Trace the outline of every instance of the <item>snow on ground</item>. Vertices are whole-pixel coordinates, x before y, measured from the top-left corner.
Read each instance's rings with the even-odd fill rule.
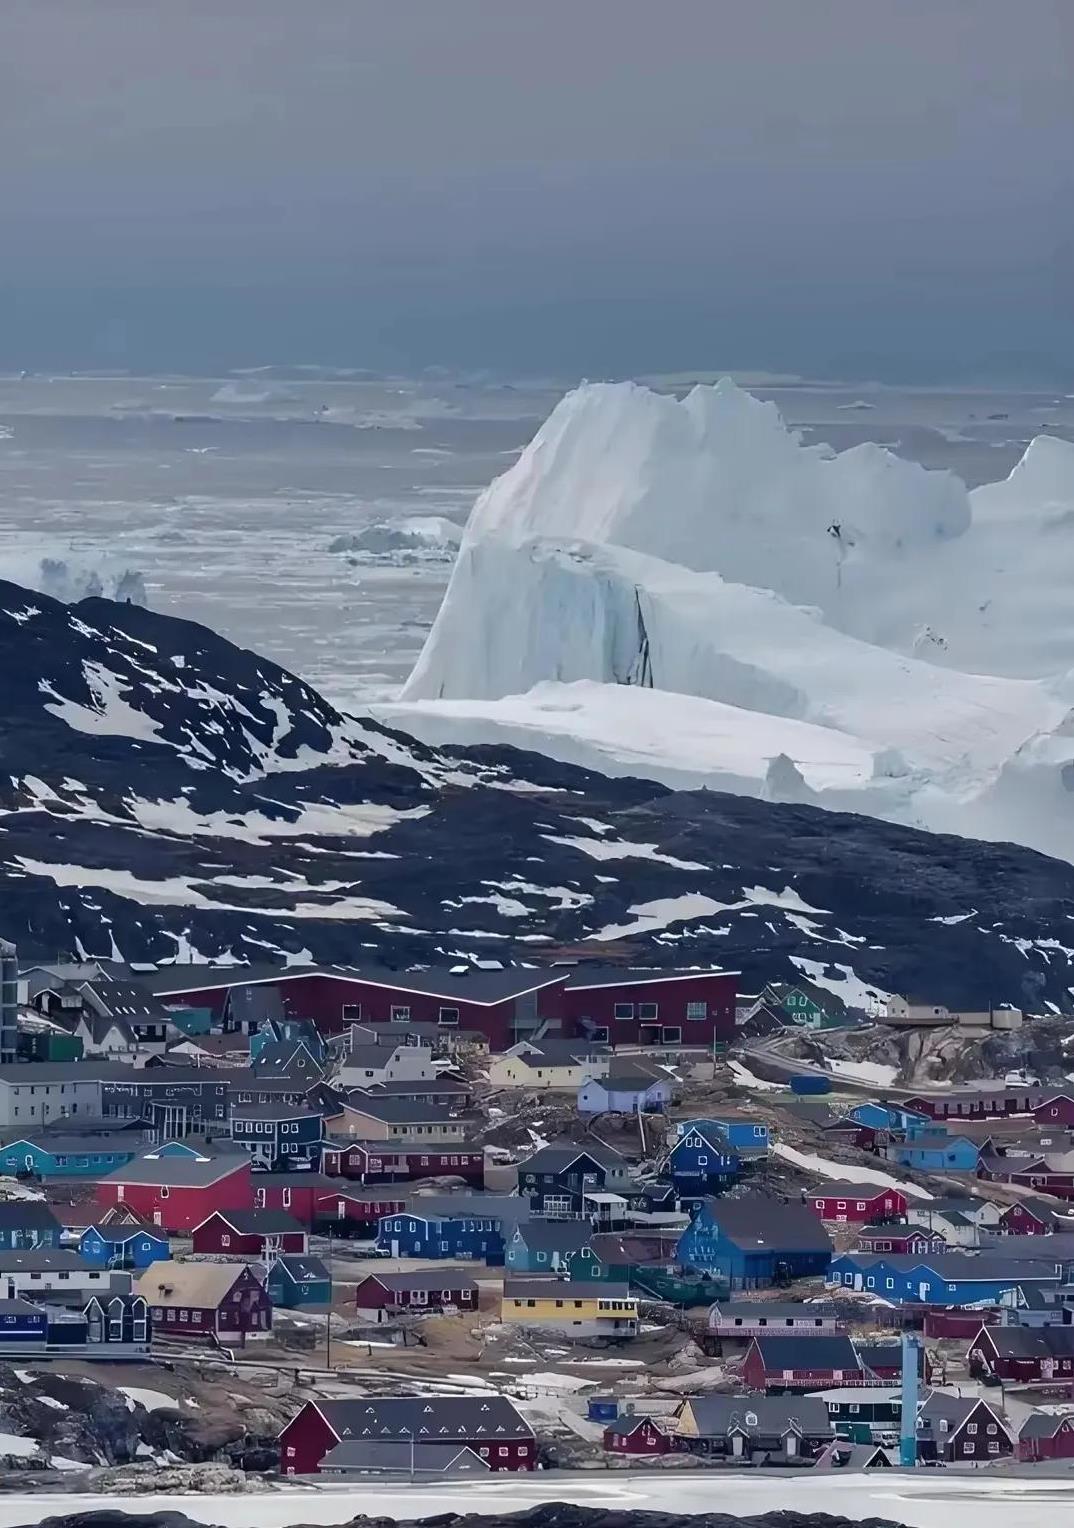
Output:
[[[296,1522],[328,1525],[348,1523],[355,1515],[413,1520],[453,1511],[493,1515],[557,1501],[615,1511],[667,1511],[672,1484],[675,1511],[686,1516],[713,1512],[714,1501],[728,1516],[751,1516],[782,1510],[830,1514],[855,1520],[884,1519],[916,1528],[961,1528],[972,1520],[976,1528],[1038,1528],[1042,1520],[1065,1525],[1074,1513],[1074,1480],[949,1471],[802,1474],[778,1471],[720,1472],[718,1482],[707,1472],[676,1473],[673,1483],[664,1472],[638,1470],[595,1475],[552,1471],[480,1481],[469,1480],[389,1486],[349,1482],[235,1495],[109,1496],[86,1494],[0,1495],[0,1528],[14,1528],[49,1517],[93,1511],[185,1514],[198,1522],[223,1528],[289,1528]]]
[[[39,1453],[40,1445],[36,1439],[6,1433],[0,1433],[0,1457],[30,1457]]]
[[[868,1012],[872,1012],[892,995],[879,987],[869,986],[858,977],[851,966],[839,963],[821,961],[792,955],[789,960],[815,984],[840,996],[848,1006]]]
[[[752,1073],[744,1064],[736,1059],[730,1059],[727,1064],[737,1083],[742,1086],[759,1092],[782,1092],[787,1090],[784,1086],[761,1078]]]
[[[827,1067],[836,1075],[879,1087],[888,1087],[893,1084],[897,1075],[897,1068],[886,1064],[858,1061],[852,1061],[830,1058],[826,1062]]]
[[[726,906],[698,892],[633,905],[627,910],[632,916],[629,922],[608,925],[589,935],[590,940],[609,941],[666,928],[676,923],[717,915]]]
[[[136,1403],[141,1405],[148,1411],[179,1410],[179,1402],[173,1397],[155,1390],[126,1386],[118,1386],[119,1391],[127,1398],[128,1410],[133,1410]]]
[[[934,1197],[931,1193],[915,1184],[895,1178],[880,1171],[851,1164],[833,1161],[799,1151],[780,1142],[775,1142],[771,1148],[772,1152],[787,1161],[807,1171],[814,1172],[827,1180],[852,1182],[897,1188],[909,1196],[928,1200]]]

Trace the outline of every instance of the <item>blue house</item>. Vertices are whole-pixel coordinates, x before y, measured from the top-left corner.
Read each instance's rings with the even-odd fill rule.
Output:
[[[394,1257],[417,1257],[439,1259],[483,1260],[490,1265],[504,1265],[506,1243],[519,1219],[526,1214],[526,1201],[515,1196],[461,1195],[421,1198],[406,1210],[379,1218],[376,1246]]]
[[[732,1147],[720,1126],[710,1121],[693,1121],[676,1139],[669,1152],[668,1165],[675,1191],[688,1198],[721,1192],[738,1179],[743,1169],[742,1159],[737,1149]]]
[[[47,1132],[32,1138],[21,1138],[0,1147],[0,1172],[10,1175],[33,1175],[45,1180],[53,1178],[101,1177],[134,1160],[142,1144],[129,1133],[116,1132],[110,1135],[61,1135]]]
[[[114,1225],[106,1228],[91,1226],[83,1234],[79,1243],[79,1251],[86,1261],[96,1266],[104,1266],[117,1269],[144,1269],[154,1262],[170,1260],[170,1244],[159,1228]]]
[[[592,1225],[588,1221],[570,1220],[527,1220],[517,1224],[506,1243],[505,1262],[507,1268],[516,1273],[543,1273],[562,1272],[567,1269],[572,1256],[588,1247],[594,1234]]]
[[[701,1126],[719,1131],[728,1146],[737,1150],[749,1150],[767,1152],[770,1143],[768,1126],[749,1115],[740,1112],[730,1111],[716,1115],[680,1122],[676,1127],[676,1138],[682,1137]]]
[[[897,1106],[869,1100],[860,1103],[845,1112],[844,1117],[866,1128],[895,1134],[912,1135],[929,1132],[936,1129],[936,1122],[925,1115]]]
[[[291,1309],[317,1305],[330,1306],[332,1295],[332,1283],[327,1267],[319,1257],[295,1254],[278,1257],[269,1268],[266,1287],[273,1306]]]
[[[874,1292],[890,1302],[952,1306],[997,1303],[1005,1293],[1017,1287],[1052,1288],[1063,1282],[1062,1269],[1042,1252],[1039,1261],[1025,1261],[953,1252],[926,1256],[852,1253],[839,1254],[832,1260],[827,1279],[829,1285]]]
[[[735,1199],[704,1199],[696,1210],[690,1226],[682,1234],[676,1247],[677,1262],[686,1267],[725,1276],[731,1289],[756,1288],[825,1273],[831,1261],[832,1243],[820,1219],[804,1205],[751,1195]]]
[[[17,1350],[23,1349],[28,1345],[46,1345],[48,1337],[48,1315],[42,1307],[20,1297],[0,1299],[0,1355],[10,1348]]]
[[[613,1060],[606,1075],[586,1078],[579,1089],[577,1103],[578,1111],[585,1116],[611,1113],[636,1114],[664,1112],[673,1099],[675,1081],[665,1069],[644,1063]]]
[[[979,1159],[979,1148],[977,1143],[964,1136],[950,1136],[944,1133],[908,1137],[905,1141],[892,1143],[885,1151],[887,1159],[904,1167],[925,1170],[944,1170],[956,1172],[976,1173]]]
[[[229,1123],[231,1139],[250,1153],[255,1164],[272,1171],[303,1169],[316,1170],[320,1166],[324,1134],[324,1116],[307,1102],[289,1104],[282,1102],[241,1105],[231,1108]]]
[[[41,1201],[28,1200],[0,1201],[0,1252],[22,1251],[29,1249],[57,1249],[61,1247],[62,1227],[49,1207]]]
[[[327,1047],[325,1039],[311,1020],[282,1016],[276,1016],[269,1019],[266,1025],[250,1036],[250,1051],[251,1061],[256,1063],[264,1057],[269,1062],[268,1052],[278,1045],[293,1051],[298,1046],[304,1046],[311,1059],[321,1065],[327,1060]],[[273,1061],[277,1053],[273,1052]]]

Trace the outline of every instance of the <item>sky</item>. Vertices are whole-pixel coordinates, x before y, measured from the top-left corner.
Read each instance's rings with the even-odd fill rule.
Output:
[[[561,377],[722,368],[910,381],[1074,381],[1074,2],[1063,0],[463,0],[4,0],[0,27],[0,368],[99,367],[198,371],[274,362],[411,370],[431,366]]]

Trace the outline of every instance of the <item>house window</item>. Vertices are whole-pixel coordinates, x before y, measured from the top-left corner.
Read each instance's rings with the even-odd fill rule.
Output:
[[[975,1446],[969,1442],[963,1443],[962,1450],[964,1455],[972,1455]]]
[[[441,1026],[458,1026],[459,1020],[459,1012],[458,1008],[446,1007],[439,1007],[438,1021]]]
[[[686,1019],[689,1021],[704,1021],[707,1017],[707,1004],[704,1002],[688,1002],[686,1005]]]
[[[614,1018],[617,1020],[630,1020],[634,1018],[634,1003],[616,1003],[614,1006]]]
[[[411,1010],[409,1006],[401,1005],[392,1005],[390,1009],[390,1017],[392,1021],[409,1022],[411,1014]]]
[[[974,1436],[977,1434],[978,1428],[976,1423],[968,1423],[966,1429],[968,1436]]]
[[[164,1186],[159,1189],[161,1199],[166,1199],[170,1197],[170,1189],[166,1186]]]
[[[351,1023],[360,1021],[361,1015],[361,1005],[358,1003],[342,1004],[342,1018],[345,1023]]]
[[[231,1245],[231,1239],[230,1235],[226,1234],[221,1236],[221,1246],[228,1247]]]
[[[646,1021],[655,1021],[658,1017],[658,1010],[659,1006],[656,1002],[638,1003],[638,1014],[639,1020]]]

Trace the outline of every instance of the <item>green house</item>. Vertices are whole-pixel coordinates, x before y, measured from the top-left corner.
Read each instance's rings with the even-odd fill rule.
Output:
[[[29,1033],[20,1033],[18,1040],[18,1054],[20,1060],[57,1062],[78,1061],[83,1059],[83,1042],[80,1037],[55,1030],[42,1030]]]
[[[566,1273],[571,1282],[628,1285],[635,1294],[684,1306],[708,1305],[726,1295],[729,1287],[726,1280],[693,1270],[685,1271],[676,1266],[676,1236],[640,1233],[632,1234],[599,1233],[592,1236],[588,1246],[569,1253],[565,1260]]]
[[[767,985],[761,995],[760,1001],[784,1014],[788,1022],[797,1027],[818,1030],[842,1026],[847,1023],[846,1006],[839,997],[807,982],[792,983],[772,982]]]

